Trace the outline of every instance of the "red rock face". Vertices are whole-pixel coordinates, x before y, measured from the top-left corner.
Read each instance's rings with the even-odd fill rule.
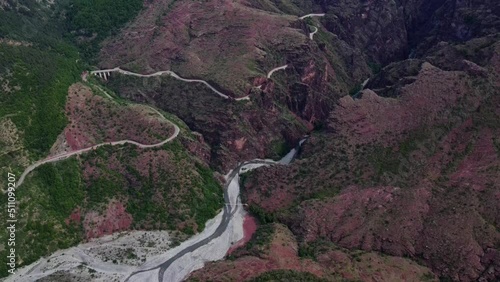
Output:
[[[112,201],[107,206],[105,213],[101,215],[95,212],[90,212],[86,213],[83,223],[86,239],[96,238],[101,236],[110,234],[121,231],[128,230],[131,225],[132,221],[132,216],[125,211],[125,207],[121,203]]]
[[[167,1],[156,1],[150,4],[136,20],[122,31],[120,36],[106,42],[101,54],[103,67],[113,67],[128,64],[134,61],[138,62],[143,71],[148,71],[152,69],[167,70],[174,68],[183,76],[198,77],[212,81],[236,97],[241,96],[252,87],[250,83],[254,77],[248,67],[255,59],[262,58],[266,47],[273,44],[272,39],[283,43],[285,38],[301,44],[308,38],[298,30],[289,27],[292,18],[276,14],[264,13],[260,10],[249,7],[240,2],[212,0],[202,3],[180,1],[172,5]],[[184,63],[178,65],[179,59]],[[168,12],[162,13],[166,8]]]
[[[147,229],[173,229],[177,227],[189,228],[195,232],[199,231],[200,225],[190,209],[195,207],[189,201],[221,201],[214,190],[211,194],[212,199],[205,197],[204,184],[208,179],[200,176],[200,168],[210,161],[210,149],[200,134],[186,135],[181,134],[171,143],[167,144],[167,148],[142,149],[132,145],[116,146],[88,152],[77,159],[82,171],[82,182],[87,196],[83,203],[65,220],[67,225],[83,226],[84,233],[82,239],[90,239],[134,228]],[[74,150],[87,147],[103,142],[128,139],[147,144],[152,144],[162,141],[174,131],[172,125],[157,114],[142,107],[117,104],[113,100],[94,95],[90,89],[80,84],[76,84],[70,87],[66,110],[70,123],[64,133],[69,147]],[[154,208],[155,212],[133,218],[141,207],[136,207],[145,203]]]
[[[234,146],[237,151],[241,151],[244,147],[247,140],[245,137],[241,137],[243,138],[240,138],[234,141]]]
[[[209,1],[205,3],[152,1],[139,18],[121,31],[121,35],[104,43],[101,65],[109,67],[120,65],[148,73],[157,70],[173,69],[184,76],[203,78],[235,97],[251,94],[251,102],[235,105],[199,96],[200,88],[190,91],[179,87],[177,93],[167,96],[168,87],[151,89],[139,99],[150,99],[165,110],[175,113],[203,135],[212,147],[209,151],[191,145],[189,150],[203,157],[209,155],[213,165],[225,171],[239,161],[264,156],[271,141],[284,138],[296,141],[305,131],[290,125],[305,124],[308,130],[325,122],[326,130],[312,137],[304,150],[304,159],[289,167],[273,167],[257,172],[246,188],[248,201],[288,224],[298,238],[306,242],[323,239],[347,248],[409,257],[431,267],[434,272],[452,280],[499,280],[498,227],[499,220],[498,135],[499,100],[486,97],[486,93],[498,93],[500,63],[497,39],[461,44],[436,42],[447,39],[468,40],[474,36],[497,32],[498,22],[498,3],[487,0],[474,2],[460,1],[341,1],[333,5],[324,1],[294,3],[293,13],[315,10],[328,12],[321,22],[319,40],[307,41],[307,24],[278,11],[291,9],[250,0],[242,2],[224,1]],[[213,275],[228,273],[237,280],[244,280],[264,271],[280,268],[300,269],[322,275],[321,271],[296,258],[293,250],[273,245],[271,249],[279,255],[278,259],[242,258],[235,269],[230,262]],[[355,84],[369,76],[384,64],[399,59],[407,58],[412,47],[423,64],[415,74],[402,76],[389,72],[392,98],[384,97],[380,89],[364,90],[360,100],[346,96]],[[332,251],[321,255],[321,264],[331,260],[342,264],[347,260],[345,252]],[[342,272],[342,277],[368,281],[389,277],[361,271],[359,275]],[[291,67],[268,80],[265,71],[286,62]],[[395,281],[413,280],[405,273],[396,276]],[[120,169],[117,160],[110,158],[113,169]],[[80,139],[69,137],[71,145],[81,143]]]
[[[204,139],[202,135],[196,133],[195,138],[196,136],[196,141],[187,139],[182,139],[183,144],[191,154],[192,154],[198,158],[206,163],[210,163],[211,158],[210,151],[210,147],[206,144]]]
[[[292,269],[310,272],[320,275],[322,274],[320,267],[314,265],[311,260],[305,261],[300,261],[297,255],[297,245],[292,238],[290,232],[279,226],[280,230],[275,233],[267,251],[261,257],[249,256],[244,256],[237,259],[234,263],[230,262],[225,262],[209,264],[205,269],[192,273],[191,278],[197,278],[203,281],[210,279],[234,279],[240,281],[248,280],[258,276],[267,271],[279,269]]]
[[[161,70],[173,70],[181,76],[205,80],[231,97],[251,96],[251,100],[227,103],[209,91],[193,84],[183,83],[173,91],[171,82],[141,81],[135,87],[128,83],[115,83],[118,93],[128,99],[151,103],[178,116],[192,129],[201,133],[212,148],[211,164],[219,170],[227,171],[239,162],[255,158],[264,158],[271,155],[272,141],[285,139],[291,147],[296,145],[301,136],[325,122],[338,97],[349,92],[349,83],[366,78],[371,72],[359,53],[355,53],[348,44],[337,44],[327,51],[321,50],[320,43],[309,39],[309,28],[307,22],[289,14],[264,11],[260,5],[251,1],[227,1],[211,0],[202,4],[178,0],[174,5],[167,1],[155,1],[150,3],[139,16],[116,36],[104,42],[100,55],[100,64],[103,68],[119,66],[143,73],[150,73]],[[290,64],[288,68],[276,73],[270,78],[266,77],[269,70],[285,64]],[[353,54],[347,60],[338,54]],[[142,95],[138,94],[137,88],[141,88]],[[126,78],[130,83],[134,78]],[[110,84],[114,83],[111,77]]]
[[[338,196],[321,201],[310,201],[299,206],[298,217],[287,220],[304,241],[314,241],[318,239],[327,239],[349,249],[376,250],[397,256],[414,257],[421,257],[442,275],[446,275],[457,281],[462,280],[477,279],[480,274],[476,269],[486,270],[485,265],[496,265],[498,261],[498,250],[493,247],[499,242],[500,236],[485,220],[494,224],[500,223],[498,193],[499,174],[495,172],[499,162],[498,155],[494,148],[490,129],[478,132],[478,137],[467,156],[459,162],[443,188],[437,188],[434,180],[424,179],[417,186],[402,188],[392,186],[380,187],[367,187],[351,186],[344,188]],[[469,130],[473,125],[470,118],[443,139],[444,153],[440,152],[430,158],[434,164],[440,159],[439,173],[446,169],[451,161],[439,157],[446,154],[451,144],[455,153],[464,152],[472,137]],[[276,210],[277,199],[284,196],[281,191],[269,196],[270,200],[260,198],[263,202],[260,206],[271,212]],[[433,176],[435,167],[429,166],[429,176]],[[294,191],[288,191],[288,195],[293,195]],[[493,269],[492,275],[487,277],[495,277],[495,273]],[[250,193],[250,199],[257,199]],[[463,141],[457,144],[457,139]],[[439,192],[435,189],[445,189]],[[476,234],[481,230],[481,235]]]
[[[253,80],[253,84],[251,84],[255,87],[257,87],[261,86],[267,82],[267,78],[262,76],[263,77],[255,77]]]
[[[129,228],[142,229],[173,229],[177,226],[185,228],[198,232],[201,224],[197,220],[196,216],[191,209],[201,202],[208,201],[220,202],[222,198],[219,189],[209,193],[211,198],[206,196],[209,184],[206,175],[200,176],[201,169],[204,165],[200,157],[207,156],[207,146],[184,136],[178,136],[180,140],[176,140],[161,149],[141,149],[131,145],[88,153],[81,158],[82,176],[90,203],[86,207],[85,213],[91,218],[86,218],[84,224],[87,224],[86,237],[93,237]],[[128,220],[128,213],[123,213],[116,206],[114,216],[121,222],[116,226],[110,225],[111,231],[107,230],[103,233],[99,226],[106,221],[108,211],[102,209],[103,203],[107,204],[110,199],[119,202],[127,211],[133,215],[133,227]],[[188,154],[189,145],[199,150],[200,158]],[[145,214],[140,212],[146,205],[153,210]],[[182,148],[185,143],[186,149]]]
[[[288,183],[279,183],[277,186],[273,183],[271,187],[263,185],[247,187],[251,189],[246,189],[245,194],[247,195],[249,203],[259,203],[259,206],[263,207],[266,211],[273,212],[289,207],[293,202],[296,196]],[[271,178],[278,179],[283,173],[287,173],[286,168],[282,167],[278,167],[271,172],[270,170],[268,176],[271,180]],[[269,197],[269,193],[272,193],[274,197]]]

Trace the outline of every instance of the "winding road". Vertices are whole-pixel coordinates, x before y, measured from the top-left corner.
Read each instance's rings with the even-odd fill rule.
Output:
[[[131,140],[124,140],[108,142],[104,142],[93,146],[65,153],[58,155],[52,156],[36,162],[26,168],[24,172],[21,175],[17,182],[17,188],[19,188],[24,181],[27,175],[32,171],[43,164],[55,162],[68,158],[72,156],[79,155],[102,146],[109,145],[122,145],[127,143],[135,145],[141,148],[152,148],[161,146],[171,141],[177,137],[181,129],[175,124],[169,120],[164,117],[160,112],[150,106],[146,106],[162,116],[166,120],[173,125],[174,129],[174,133],[168,138],[158,143],[154,144],[144,144]]]
[[[216,89],[207,82],[203,80],[195,79],[189,79],[183,78],[178,75],[174,72],[169,70],[165,71],[160,71],[150,74],[141,74],[129,71],[124,70],[118,67],[111,69],[105,69],[93,71],[89,72],[94,75],[104,74],[108,75],[113,72],[117,72],[121,74],[126,75],[144,78],[155,77],[165,75],[171,76],[176,79],[186,82],[192,82],[201,83],[205,85],[215,93],[221,97],[228,99],[233,99],[237,101],[246,100],[250,100],[249,95],[237,98],[233,98],[228,96],[221,92]],[[267,75],[268,80],[272,75],[275,71],[287,69],[288,65],[282,65],[284,66],[277,67],[269,71]],[[310,35],[311,40],[313,35]]]
[[[309,17],[323,17],[326,15],[323,13],[311,13],[313,14],[308,14],[301,17],[298,18],[302,20],[303,20]],[[309,33],[309,36],[310,40],[313,40],[313,36],[318,32],[318,28],[317,27],[313,27],[315,30],[313,32]]]
[[[108,73],[117,72],[126,75],[144,78],[157,77],[157,76],[168,75],[174,78],[185,82],[189,82],[202,83],[218,95],[226,99],[233,99],[233,98],[228,96],[218,90],[204,80],[196,79],[187,79],[180,76],[174,72],[169,70],[165,71],[160,71],[150,74],[141,74],[129,71],[124,70],[118,67],[111,69],[105,69],[93,71],[89,72],[92,74],[97,75],[101,73],[107,74]],[[243,100],[249,100],[248,95],[243,97],[238,98],[234,98],[234,100],[238,101]]]
[[[267,76],[268,80],[272,75],[275,72],[279,70],[283,70],[287,68],[289,66],[287,65],[282,65],[284,66],[277,67],[268,72]]]
[[[141,273],[152,271],[158,269],[158,281],[165,281],[164,279],[165,271],[178,259],[189,253],[191,253],[206,245],[212,241],[221,237],[228,227],[234,215],[242,205],[239,198],[239,185],[238,187],[238,191],[231,191],[237,193],[236,197],[230,197],[231,190],[229,186],[234,181],[235,177],[239,177],[240,170],[246,167],[245,172],[257,167],[248,167],[254,165],[267,165],[278,164],[279,162],[257,159],[256,160],[245,162],[239,165],[232,171],[228,174],[226,183],[224,186],[224,196],[225,204],[223,208],[222,220],[221,221],[213,233],[199,241],[181,250],[167,260],[155,266],[133,272],[125,279],[126,282],[130,281],[135,276]],[[137,282],[141,280],[133,280]]]
[[[96,75],[104,75],[104,79],[113,72],[117,72],[122,74],[127,75],[145,78],[154,77],[165,75],[169,75],[176,79],[186,82],[202,83],[218,95],[226,99],[232,99],[237,101],[246,100],[250,100],[249,95],[237,98],[233,98],[221,92],[208,83],[207,81],[198,79],[190,79],[184,78],[180,76],[174,72],[170,70],[160,71],[150,74],[141,74],[121,69],[120,67],[116,67],[111,69],[105,69],[90,71],[91,74]],[[299,17],[300,20],[303,20],[309,17],[322,17],[326,15],[323,13],[312,13]],[[275,68],[268,72],[267,77],[269,79],[275,71],[282,70],[286,69],[288,65],[286,65]],[[318,28],[314,26],[315,31],[309,33],[309,37],[312,41],[314,34],[318,32]]]

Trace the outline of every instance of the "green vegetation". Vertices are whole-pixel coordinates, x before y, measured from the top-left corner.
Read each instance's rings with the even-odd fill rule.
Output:
[[[420,278],[421,281],[426,281],[424,282],[431,281],[435,281],[436,279],[435,275],[431,272],[426,272],[428,273],[423,274]]]
[[[299,257],[303,258],[316,259],[316,252],[315,247],[307,244],[301,244],[299,247],[298,253]]]
[[[438,127],[432,128],[423,128],[417,129],[411,132],[406,139],[399,144],[399,152],[407,159],[413,151],[420,150],[425,150],[427,155],[433,155],[435,150],[434,142],[435,144],[442,136],[450,130],[446,129],[442,129]]]
[[[320,278],[316,276],[311,273],[306,272],[302,272],[291,270],[274,270],[272,271],[266,272],[255,278],[249,281],[254,282],[287,282],[291,281],[300,282],[325,282],[329,280]]]
[[[316,199],[323,200],[328,199],[335,196],[340,192],[341,188],[340,186],[336,186],[332,187],[325,187],[326,189],[319,190],[312,193],[308,198],[312,199]]]
[[[144,2],[140,0],[74,0],[70,6],[68,12],[68,17],[71,28],[75,30],[84,30],[89,33],[97,33],[103,36],[108,34],[118,26],[125,24],[139,12]]]
[[[19,140],[20,149],[16,151],[3,151],[0,155],[9,156],[0,158],[0,170],[2,174],[11,171],[19,175],[28,162],[39,159],[47,155],[50,148],[67,123],[64,111],[68,87],[79,79],[79,73],[84,68],[79,59],[77,48],[63,40],[64,25],[61,20],[62,6],[66,1],[58,1],[58,5],[46,5],[45,1],[21,1],[25,7],[18,10],[0,10],[0,38],[5,39],[0,45],[0,119],[12,121],[18,131],[9,137]],[[83,197],[78,165],[73,159],[53,165],[44,165],[34,172],[17,192],[17,197],[19,201],[16,246],[19,263],[28,264],[49,253],[61,248],[66,248],[79,242],[81,237],[81,226],[67,225],[64,221],[76,206],[80,205]],[[6,276],[5,251],[1,251],[0,276]],[[6,232],[4,228],[0,232],[0,238],[5,238]],[[5,211],[6,198],[2,198],[1,205]],[[4,223],[6,214],[3,213],[0,218]]]
[[[398,147],[384,147],[380,145],[374,145],[370,147],[365,147],[362,149],[367,151],[366,155],[361,153],[360,158],[366,158],[369,165],[374,170],[375,174],[372,180],[376,182],[385,181],[393,181],[392,184],[404,187],[414,176],[425,168],[425,162],[419,161],[417,156],[422,155],[429,157],[435,154],[438,149],[440,139],[451,130],[445,126],[435,126],[416,129],[407,135],[405,139],[399,143]],[[353,170],[360,176],[366,169],[361,166]]]
[[[62,43],[63,31],[65,31],[65,26],[62,21],[64,12],[64,8],[67,4],[69,0],[59,0],[57,5],[47,5],[41,1],[33,1],[21,0],[22,5],[27,8],[22,8],[18,10],[0,9],[0,38],[4,38],[29,42],[44,49],[55,48]],[[16,1],[7,1],[10,2],[18,2]]]
[[[67,218],[76,207],[82,204],[85,195],[83,189],[83,185],[81,179],[80,170],[77,162],[74,158],[61,163],[51,164],[45,164],[37,169],[37,179],[39,179],[39,186],[49,188],[44,192],[47,194],[49,201],[49,209],[52,210],[59,220],[63,220]]]
[[[375,170],[377,178],[379,178],[383,175],[387,173],[394,175],[397,174],[400,166],[400,160],[398,157],[398,153],[393,151],[393,149],[388,147],[379,147],[374,148],[371,154],[369,159],[372,165]]]
[[[298,251],[299,257],[303,258],[307,258],[311,259],[316,260],[317,256],[321,254],[332,250],[335,250],[340,249],[334,243],[321,239],[311,242],[304,242],[299,245],[299,249]]]
[[[240,174],[240,185],[241,189],[245,189],[245,184],[251,179],[254,174],[254,171],[252,170],[241,173]],[[246,193],[241,193],[242,201],[246,201],[245,194]]]
[[[67,1],[63,0],[56,5],[48,5],[43,1],[24,1],[20,2],[26,7],[18,10],[0,10],[0,38],[5,38],[6,42],[0,43],[0,83],[2,87],[0,99],[0,118],[9,117],[15,124],[18,130],[22,133],[21,139],[30,155],[31,159],[37,159],[45,155],[67,122],[64,113],[64,109],[68,87],[79,79],[78,75],[84,67],[83,63],[79,60],[79,55],[76,47],[64,40],[65,25],[62,19],[62,15]]]
[[[28,264],[59,249],[67,248],[77,244],[83,239],[84,232],[81,220],[77,222],[69,221],[71,213],[80,208],[82,217],[91,210],[101,214],[112,199],[121,201],[134,219],[133,226],[139,228],[178,229],[178,224],[187,223],[182,231],[187,235],[191,235],[202,230],[207,220],[214,217],[223,203],[222,190],[209,168],[196,161],[189,155],[180,142],[176,140],[162,148],[144,150],[132,145],[116,146],[104,146],[83,155],[78,160],[74,158],[41,166],[29,175],[23,185],[18,191],[18,197],[21,201],[18,210],[23,213],[17,216],[23,219],[20,223],[17,236],[18,254],[22,254],[22,265]],[[146,159],[145,155],[161,151],[170,152],[165,162],[160,162],[157,167],[149,165],[145,168],[136,164]],[[91,167],[96,170],[99,177],[92,177],[92,173],[87,172],[90,178],[84,177],[81,171],[86,167]],[[6,228],[0,231],[0,237],[6,236]],[[0,270],[6,274],[6,266],[2,263]],[[6,198],[2,198],[2,205],[5,210]],[[0,216],[0,220],[4,220],[5,213]],[[5,258],[6,254],[3,250],[0,254]]]
[[[201,231],[204,227],[207,220],[214,217],[223,204],[222,189],[218,182],[214,179],[212,171],[207,167],[193,160],[178,140],[174,140],[160,148],[150,149],[153,153],[162,150],[169,152],[170,161],[155,167],[150,163],[145,167],[140,167],[133,165],[141,160],[142,151],[131,145],[125,145],[126,150],[120,150],[112,146],[103,146],[94,151],[82,156],[84,162],[96,168],[100,171],[99,177],[89,179],[88,194],[88,206],[94,208],[106,203],[113,198],[128,199],[126,209],[134,219],[134,227],[141,228],[148,225],[163,229],[177,229],[176,225],[192,217],[196,223],[196,230],[190,225],[182,231],[190,234]],[[124,172],[118,172],[116,168],[110,169],[109,159],[116,159],[116,164],[123,168]],[[155,173],[161,176],[155,179]],[[163,200],[158,199],[159,194]],[[171,198],[175,195],[175,199]]]

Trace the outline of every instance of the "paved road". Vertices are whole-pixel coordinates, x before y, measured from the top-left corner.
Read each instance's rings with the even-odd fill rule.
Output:
[[[177,137],[180,131],[179,127],[166,118],[154,108],[147,106],[154,111],[159,114],[174,126],[174,133],[170,137],[166,139],[161,142],[154,144],[142,144],[135,141],[129,140],[124,140],[109,142],[100,143],[93,146],[74,151],[69,152],[54,156],[38,161],[26,168],[20,177],[17,182],[17,188],[19,188],[24,181],[25,177],[32,171],[36,168],[44,164],[49,163],[56,162],[70,157],[75,155],[79,155],[102,146],[109,145],[122,145],[127,143],[136,145],[141,148],[152,148],[161,146],[171,141]]]
[[[323,13],[311,13],[313,14],[308,14],[298,18],[302,20],[309,17],[322,17],[326,15]]]
[[[134,276],[141,273],[152,271],[159,269],[158,278],[158,282],[163,282],[165,271],[178,259],[189,253],[190,253],[206,245],[223,234],[231,222],[232,217],[237,211],[239,206],[236,201],[232,204],[229,198],[228,191],[229,186],[235,177],[237,177],[240,171],[245,172],[249,170],[245,165],[258,164],[266,164],[270,165],[277,164],[286,165],[290,163],[296,155],[300,147],[308,137],[308,135],[299,142],[296,148],[292,149],[289,154],[288,154],[279,161],[263,160],[259,159],[248,161],[238,165],[229,175],[225,185],[224,186],[224,196],[225,202],[222,219],[219,225],[213,233],[207,237],[185,248],[164,262],[156,266],[133,272],[124,280],[127,282]]]
[[[278,71],[279,70],[283,70],[287,68],[289,66],[287,65],[282,65],[284,66],[277,67],[268,72],[267,77],[268,78],[270,78],[274,72]]]
[[[318,28],[317,27],[313,27],[315,30],[313,32],[309,33],[309,37],[312,41],[313,39],[314,34],[318,32]]]
[[[131,273],[125,280],[125,282],[129,281],[134,276],[140,273],[147,272],[159,269],[158,280],[159,282],[163,282],[165,272],[170,266],[173,263],[178,259],[187,254],[190,253],[207,244],[214,239],[222,235],[230,223],[232,216],[237,212],[239,205],[236,203],[231,203],[229,198],[228,191],[229,186],[233,179],[238,176],[243,166],[251,164],[277,164],[277,162],[264,160],[254,160],[252,161],[244,162],[236,167],[229,175],[225,185],[224,186],[224,199],[226,204],[224,206],[222,219],[219,225],[211,235],[185,248],[172,257],[157,266]]]

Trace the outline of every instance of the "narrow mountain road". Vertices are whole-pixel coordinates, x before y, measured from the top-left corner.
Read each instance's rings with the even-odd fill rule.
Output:
[[[21,186],[25,179],[28,174],[35,169],[43,164],[56,162],[61,160],[66,159],[72,156],[79,155],[88,151],[97,149],[99,147],[107,145],[111,145],[113,146],[118,145],[122,145],[127,143],[136,145],[140,148],[152,148],[161,146],[173,140],[179,135],[180,129],[177,125],[172,122],[164,117],[160,112],[153,108],[148,106],[150,108],[154,111],[162,116],[166,120],[173,125],[174,129],[174,133],[170,137],[166,139],[161,142],[154,144],[145,144],[139,143],[135,141],[129,140],[123,140],[117,141],[105,142],[89,147],[74,151],[69,152],[54,156],[38,161],[26,168],[24,172],[21,175],[17,182],[17,189]]]
[[[222,215],[222,219],[217,227],[212,233],[197,241],[180,249],[169,258],[163,262],[159,262],[153,266],[148,266],[133,272],[125,279],[125,282],[134,281],[144,281],[144,279],[152,280],[158,270],[158,282],[171,281],[180,281],[196,269],[196,262],[213,260],[210,251],[209,245],[215,246],[217,250],[222,250],[222,258],[231,246],[224,235],[227,230],[234,228],[234,225],[241,224],[242,218],[238,218],[237,213],[241,208],[239,177],[240,173],[247,172],[262,166],[273,165],[287,165],[291,163],[296,156],[300,147],[308,137],[308,135],[299,142],[297,147],[293,149],[279,161],[257,159],[245,162],[240,164],[226,176],[226,182],[224,186],[224,197],[225,203]],[[146,276],[141,277],[140,274],[146,274]]]
[[[203,248],[210,245],[216,246],[219,251],[222,249],[222,257],[228,251],[223,248],[229,249],[230,245],[227,239],[223,234],[235,224],[234,216],[240,210],[242,205],[239,196],[239,176],[240,172],[246,172],[261,166],[280,164],[288,164],[292,158],[287,158],[283,161],[277,161],[257,159],[240,164],[226,176],[226,183],[224,186],[224,197],[225,203],[222,214],[222,219],[219,224],[213,232],[200,240],[198,240],[192,244],[180,249],[164,262],[160,262],[153,266],[149,266],[131,273],[125,280],[125,282],[136,281],[152,280],[155,275],[157,275],[157,281],[161,282],[166,281],[179,281],[183,279],[196,268],[196,262],[209,260],[210,250],[203,250]],[[192,263],[184,264],[178,260],[190,253],[191,260],[187,259]],[[177,263],[176,269],[169,269],[172,265]],[[180,272],[177,270],[182,263]],[[139,276],[144,273],[148,276]],[[294,148],[291,153],[296,153]],[[170,272],[166,273],[168,269]]]
[[[323,13],[315,13],[311,14],[305,15],[301,17],[298,18],[302,20],[303,20],[309,17],[323,17],[326,15]],[[314,34],[316,34],[318,32],[318,28],[317,27],[313,27],[315,30],[313,32],[309,33],[309,36],[310,40],[313,40]]]
[[[268,78],[270,78],[274,72],[278,71],[279,70],[283,70],[287,68],[289,66],[287,65],[282,65],[284,66],[277,67],[268,72],[267,77]]]

